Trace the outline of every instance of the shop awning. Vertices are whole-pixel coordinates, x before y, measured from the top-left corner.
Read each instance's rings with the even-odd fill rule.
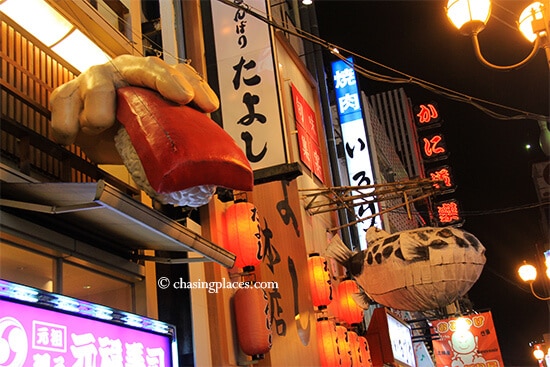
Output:
[[[2,206],[52,215],[62,223],[85,228],[96,236],[106,238],[114,246],[125,247],[129,250],[141,249],[173,251],[195,252],[203,256],[205,260],[213,261],[229,268],[234,265],[235,255],[218,246],[186,227],[128,196],[102,180],[92,183],[1,183],[1,196],[0,201]]]

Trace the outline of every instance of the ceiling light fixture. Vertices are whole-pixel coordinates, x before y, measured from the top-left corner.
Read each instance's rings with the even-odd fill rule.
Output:
[[[81,31],[55,9],[43,0],[6,0],[0,3],[0,11],[16,23],[62,58],[72,65],[78,70],[82,72],[91,66],[106,63],[111,59],[98,45],[93,42]]]

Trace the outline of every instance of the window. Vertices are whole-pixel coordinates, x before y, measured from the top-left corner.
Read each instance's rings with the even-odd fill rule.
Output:
[[[53,292],[54,258],[4,243],[0,243],[0,278],[10,281],[26,285],[46,291]]]
[[[100,273],[93,270],[69,263],[63,263],[63,294],[72,297],[95,303],[100,304],[127,311],[132,312],[132,284]]]
[[[38,252],[4,242],[0,242],[0,278],[13,282],[26,285],[50,292],[60,293],[72,297],[130,312],[134,312],[133,283],[118,278],[108,269],[93,265],[87,266],[77,264],[69,261],[61,255],[56,256]],[[56,279],[62,279],[59,283]],[[58,272],[56,277],[56,267]]]

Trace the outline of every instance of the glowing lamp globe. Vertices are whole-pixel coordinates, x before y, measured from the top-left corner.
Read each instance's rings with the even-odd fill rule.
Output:
[[[330,274],[328,270],[328,264],[326,258],[314,253],[309,256],[308,261],[308,268],[312,301],[314,306],[320,309],[324,309],[327,305],[331,303],[333,297],[332,292],[332,288]]]
[[[537,275],[537,271],[535,267],[532,265],[525,263],[518,269],[518,273],[521,279],[526,282],[532,282],[536,279]]]
[[[518,21],[519,29],[525,38],[532,42],[536,40],[538,33],[534,31],[533,22],[539,22],[543,24],[544,20],[544,5],[540,2],[534,2],[525,8],[521,14]],[[544,26],[541,27],[541,31],[544,30]]]
[[[544,359],[545,358],[545,354],[543,350],[541,349],[540,345],[536,345],[536,346],[533,352],[533,356],[539,361]]]
[[[469,35],[476,34],[483,30],[490,16],[491,10],[491,4],[490,0],[449,0],[446,9],[447,15],[452,24],[464,34]]]
[[[257,210],[255,206],[248,202],[236,202],[228,208],[224,214],[225,226],[225,248],[236,255],[235,267],[242,268],[247,268],[256,266],[262,261],[264,254],[264,245],[262,240],[260,222]]]

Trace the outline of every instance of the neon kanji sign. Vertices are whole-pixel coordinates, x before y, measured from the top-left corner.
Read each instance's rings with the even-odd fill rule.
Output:
[[[453,199],[445,201],[443,201],[435,204],[435,209],[436,219],[439,225],[448,225],[457,223],[462,221],[462,219],[457,201]]]
[[[437,189],[442,189],[440,188],[451,190],[455,188],[455,184],[451,169],[449,166],[445,165],[446,166],[442,166],[428,170],[426,175],[433,181],[435,181],[434,186]]]
[[[421,137],[420,140],[420,146],[423,158],[423,159],[428,160],[435,160],[447,158],[447,149],[443,135],[443,134],[438,133],[427,136]]]
[[[414,114],[414,118],[416,123],[419,128],[428,127],[432,127],[439,124],[441,119],[437,103],[433,102],[429,103],[417,105],[413,109]]]

